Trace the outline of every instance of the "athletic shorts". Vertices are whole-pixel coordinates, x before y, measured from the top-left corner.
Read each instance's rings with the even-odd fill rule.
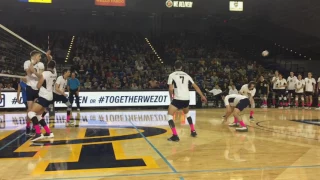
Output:
[[[267,91],[261,91],[260,93],[260,97],[261,96],[267,95]]]
[[[60,102],[64,103],[68,102],[68,98],[67,98],[64,96],[59,94],[53,93],[53,102]]]
[[[38,98],[39,98],[39,90],[35,90],[30,87],[31,86],[26,86],[27,101],[33,101]]]
[[[313,92],[307,91],[305,91],[305,95],[308,96],[312,96],[313,94]]]
[[[288,90],[288,94],[292,94],[293,97],[295,94],[295,90]]]
[[[37,103],[43,107],[46,108],[48,108],[51,103],[52,105],[52,100],[50,101],[42,97],[40,97],[36,100],[36,104]]]
[[[235,108],[240,109],[238,110],[242,111],[250,105],[250,102],[248,98],[246,98],[241,100],[240,100],[238,104],[237,104]]]
[[[279,97],[280,96],[285,96],[286,94],[286,89],[278,89],[277,93]]]
[[[295,92],[295,95],[298,96],[303,96],[305,94],[303,93],[299,93]]]
[[[171,105],[175,106],[177,109],[181,109],[189,107],[189,102],[191,101],[187,100],[179,100],[173,99],[171,103]]]
[[[277,94],[279,89],[273,89],[273,92]]]

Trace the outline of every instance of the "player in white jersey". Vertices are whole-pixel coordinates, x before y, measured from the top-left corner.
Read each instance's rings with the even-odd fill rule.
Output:
[[[196,136],[197,136],[192,119],[189,113],[189,103],[190,99],[189,84],[193,85],[192,86],[201,97],[202,101],[207,101],[206,97],[203,94],[199,88],[188,74],[182,71],[181,72],[182,66],[182,62],[180,61],[176,61],[175,64],[175,72],[171,73],[169,76],[168,81],[170,98],[173,98],[168,108],[168,112],[167,119],[170,127],[172,131],[173,135],[173,136],[167,139],[170,141],[178,141],[180,140],[177,133],[173,119],[173,116],[177,110],[182,109],[187,118],[189,124],[191,129],[191,136],[195,137]]]
[[[236,128],[237,131],[246,132],[248,131],[248,129],[241,118],[240,113],[242,111],[251,104],[249,98],[243,95],[237,94],[230,94],[232,95],[227,95],[224,100],[224,101],[226,108],[226,115],[223,122],[226,122],[228,118],[232,113],[234,117],[234,122],[228,125],[231,127],[237,127],[239,128]],[[239,123],[241,127],[238,127],[239,125]]]
[[[288,93],[288,102],[290,107],[292,101],[291,100],[295,95],[295,83],[297,79],[297,78],[298,77],[294,76],[294,72],[290,72],[290,76],[287,79],[288,87],[287,85]]]
[[[52,102],[53,98],[53,91],[57,75],[55,71],[55,61],[50,61],[48,64],[47,70],[42,73],[42,74],[38,76],[39,80],[37,87],[39,90],[39,98],[37,98],[31,109],[28,113],[28,117],[30,118],[33,123],[34,127],[36,131],[36,135],[30,140],[32,141],[36,141],[45,138],[51,138],[55,136],[53,134],[47,125],[44,119],[41,119],[41,115],[45,110]],[[46,133],[43,135],[41,132],[39,124],[45,129]],[[33,67],[30,72],[34,71]]]
[[[276,82],[279,78],[279,73],[276,69],[274,77],[272,78],[271,83],[273,87],[272,92],[273,90],[272,95],[272,107],[275,107],[276,103],[276,95],[278,94],[277,89],[278,91],[276,84]]]
[[[313,101],[312,97],[314,92],[315,92],[315,88],[316,82],[314,78],[312,78],[312,73],[310,72],[308,72],[308,76],[309,77],[305,78],[305,93],[307,101],[307,105],[306,109],[311,109],[311,108]]]
[[[304,109],[304,93],[303,95],[304,91],[305,83],[304,79],[302,79],[302,75],[300,74],[299,73],[298,78],[295,82],[295,104],[296,108],[299,107],[299,97],[301,100],[302,106]]]
[[[317,82],[317,86],[318,100],[318,108],[317,106],[316,110],[320,110],[320,77],[319,77]]]
[[[46,52],[47,59],[48,61],[47,62],[47,66],[49,64],[52,59],[51,52],[49,49],[47,53]],[[43,121],[45,116],[49,110],[48,109],[50,108],[46,108],[42,115],[42,119]],[[56,68],[53,68],[52,72],[55,74],[57,74]],[[53,101],[52,104],[54,103]]]
[[[282,74],[279,74],[279,78],[275,83],[277,88],[279,103],[278,101],[279,107],[279,109],[283,109],[284,105],[286,108],[288,104],[287,103],[286,89],[287,85],[287,81],[284,79]]]
[[[41,60],[41,54],[39,51],[35,51],[35,50],[30,53],[31,59],[24,62],[24,69],[27,75],[26,77],[27,83],[26,81],[27,87],[26,86],[27,101],[27,105],[28,109],[27,112],[29,112],[32,107],[34,100],[38,98],[39,89],[37,88],[37,84],[39,79],[38,76],[40,76],[44,70],[45,68],[43,63],[39,61]],[[26,131],[26,135],[32,135],[30,125],[30,120],[27,116]],[[31,69],[34,69],[34,72],[31,72]]]
[[[249,82],[249,83],[242,86],[239,92],[240,94],[245,96],[249,98],[251,106],[250,115],[250,120],[254,120],[253,116],[254,112],[253,110],[255,107],[254,97],[256,93],[256,90],[255,85],[256,85],[254,81],[253,81]]]
[[[67,122],[71,121],[70,120],[70,113],[72,108],[68,98],[67,97],[67,93],[66,95],[65,90],[67,86],[68,77],[70,76],[70,70],[66,69],[64,69],[63,72],[63,76],[59,76],[57,79],[55,83],[55,87],[53,91],[53,101],[56,102],[60,102],[60,101],[66,105],[67,107]]]

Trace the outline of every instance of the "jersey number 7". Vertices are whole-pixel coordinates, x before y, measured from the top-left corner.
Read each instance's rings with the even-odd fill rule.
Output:
[[[54,88],[56,81],[57,80],[53,80],[53,84],[52,87]]]
[[[182,85],[184,82],[184,76],[180,76],[180,77],[182,80]]]

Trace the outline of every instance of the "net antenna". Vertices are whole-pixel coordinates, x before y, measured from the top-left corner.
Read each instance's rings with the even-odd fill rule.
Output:
[[[46,54],[46,52],[20,36],[6,27],[4,25],[0,24],[0,72],[6,72],[4,73],[0,73],[0,77],[15,78],[23,78],[25,77],[25,73],[23,69],[23,63],[28,59],[30,59],[30,52],[34,50],[36,50],[44,54]],[[11,75],[13,71],[15,75]]]

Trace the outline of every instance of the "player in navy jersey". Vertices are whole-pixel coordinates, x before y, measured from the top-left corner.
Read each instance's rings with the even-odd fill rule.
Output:
[[[176,61],[175,64],[175,72],[171,73],[168,78],[169,92],[171,98],[173,97],[172,101],[168,108],[168,114],[167,116],[168,122],[173,134],[174,135],[167,140],[172,141],[178,141],[180,140],[177,133],[173,119],[173,116],[177,110],[182,109],[187,118],[191,131],[191,136],[196,137],[197,135],[192,119],[189,113],[189,105],[190,99],[189,84],[191,84],[196,91],[200,96],[202,100],[203,101],[207,101],[206,97],[203,94],[200,89],[194,82],[192,78],[186,73],[182,71],[182,62],[180,61]]]
[[[37,98],[35,102],[32,106],[30,111],[28,112],[28,116],[31,120],[33,123],[34,127],[36,131],[36,135],[30,140],[32,141],[36,141],[45,138],[51,138],[55,136],[53,134],[47,125],[44,119],[41,119],[41,115],[45,110],[52,102],[53,98],[53,91],[57,75],[54,69],[55,69],[55,61],[51,60],[48,64],[47,70],[42,73],[41,75],[36,75],[39,79],[38,84],[37,82],[37,87],[39,90],[39,98]],[[46,132],[43,136],[41,133],[39,124],[44,128]],[[31,72],[35,72],[33,68],[30,68]]]
[[[265,80],[263,75],[261,75],[259,81],[257,83],[256,88],[258,92],[258,94],[259,94],[262,101],[262,106],[260,107],[265,108],[269,107],[267,105],[267,100],[269,92],[269,83]]]

